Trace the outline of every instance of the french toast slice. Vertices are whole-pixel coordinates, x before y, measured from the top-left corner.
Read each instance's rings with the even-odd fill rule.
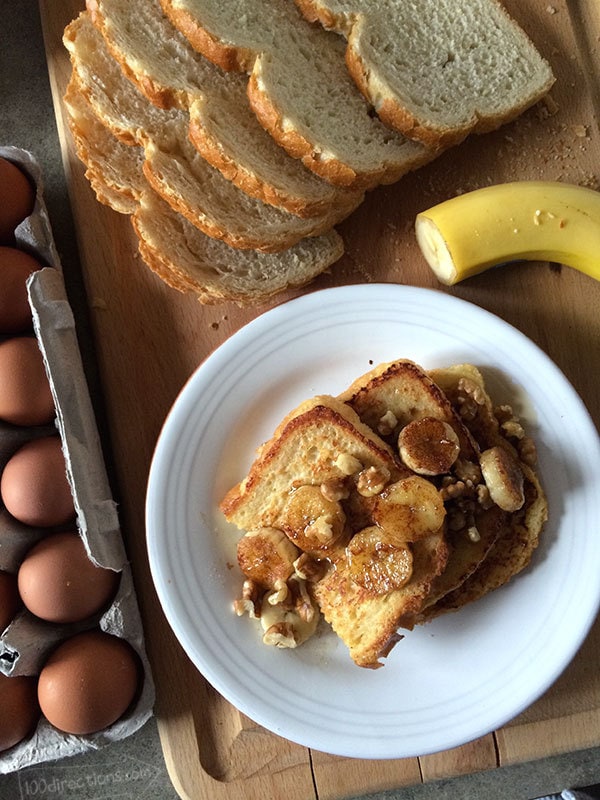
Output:
[[[366,587],[352,579],[349,562],[340,551],[333,557],[333,565],[324,578],[315,584],[314,593],[318,604],[324,617],[347,646],[354,662],[359,666],[373,669],[382,666],[381,661],[403,637],[398,631],[406,618],[419,614],[429,594],[434,581],[443,571],[446,565],[449,552],[444,532],[442,527],[434,533],[411,544],[412,556],[412,576],[406,585],[382,595],[375,595]]]
[[[319,610],[347,647],[356,665],[376,669],[403,635],[399,633],[472,601],[503,584],[528,564],[547,516],[546,500],[534,468],[535,449],[509,406],[494,408],[480,371],[468,364],[427,372],[409,359],[380,365],[358,379],[339,397],[321,396],[304,402],[281,422],[271,439],[261,446],[246,478],[226,495],[220,506],[227,519],[247,532],[238,548],[238,561],[245,576],[258,579],[259,587],[245,587],[240,609],[262,619],[266,643],[295,647],[315,630],[313,608]],[[299,628],[309,633],[295,635],[291,621],[300,612]],[[268,592],[257,602],[256,588]],[[361,485],[362,476],[373,471],[369,480]],[[278,622],[267,628],[264,617]],[[301,580],[302,592],[293,582]]]
[[[389,446],[365,424],[347,404],[331,396],[319,396],[301,404],[279,424],[272,438],[261,446],[246,478],[227,492],[220,506],[227,520],[246,532],[237,556],[245,576],[258,577],[266,555],[273,561],[273,547],[280,563],[283,550],[279,534],[282,530],[298,549],[297,555],[304,560],[294,575],[304,577],[306,558],[312,560],[312,576],[307,587],[326,620],[347,646],[356,665],[374,668],[400,638],[397,625],[404,614],[419,611],[434,579],[443,570],[448,554],[443,527],[444,508],[436,490],[401,464]],[[419,521],[419,532],[408,534],[418,541],[388,541],[377,526],[375,506],[380,495],[399,484],[417,500],[421,491],[433,493],[435,507],[430,517]],[[322,543],[307,539],[306,531],[315,527],[324,521]],[[316,492],[319,511],[314,513],[314,493],[298,512],[293,503]],[[270,614],[272,599],[262,605]],[[336,536],[326,540],[332,528],[337,528]],[[288,576],[291,569],[283,567],[282,575]],[[322,568],[315,574],[315,563]],[[338,489],[337,501],[331,497]]]
[[[301,486],[310,485],[319,486],[327,481],[342,478],[346,475],[339,465],[344,459],[357,461],[362,469],[386,467],[393,481],[407,472],[400,464],[390,448],[367,426],[361,423],[354,411],[342,402],[331,396],[321,395],[304,402],[284,418],[276,429],[272,438],[261,446],[247,476],[227,493],[219,506],[227,520],[246,532],[261,527],[277,526],[291,491]]]
[[[535,468],[535,450],[509,406],[495,408],[488,393],[483,375],[474,365],[462,364],[443,369],[432,370],[429,375],[441,387],[456,409],[462,408],[463,416],[468,417],[468,425],[483,453],[499,447],[507,451],[517,463],[523,477],[523,505],[516,511],[505,515],[498,535],[482,560],[464,581],[439,598],[424,611],[424,619],[430,619],[443,613],[461,608],[505,584],[528,565],[539,542],[540,536],[548,517],[548,502]]]
[[[505,583],[529,563],[547,515],[546,499],[532,465],[527,463],[503,430],[481,372],[472,364],[460,364],[427,372],[412,361],[405,359],[380,365],[356,380],[340,397],[352,407],[366,424],[378,431],[393,446],[403,428],[416,419],[430,417],[444,420],[455,430],[460,446],[459,457],[448,473],[437,478],[446,501],[449,555],[445,569],[434,581],[421,609],[407,613],[400,624],[408,628],[472,601]],[[523,493],[518,509],[507,511],[491,500],[481,467],[488,454],[495,460],[497,448],[501,448],[518,473],[516,483],[523,482]],[[516,430],[521,442],[530,442],[509,409],[504,409],[508,430]],[[494,476],[501,484],[500,495],[514,489],[512,476]]]
[[[411,360],[401,359],[396,361],[381,364],[355,380],[339,397],[354,409],[362,421],[388,441],[395,440],[400,429],[416,419],[431,417],[447,422],[454,430],[459,440],[461,455],[470,458],[476,454],[476,444],[446,395],[425,370]]]

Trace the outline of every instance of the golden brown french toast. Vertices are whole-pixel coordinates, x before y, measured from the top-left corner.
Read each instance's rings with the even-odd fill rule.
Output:
[[[529,564],[548,516],[547,500],[535,470],[536,458],[535,446],[525,432],[510,406],[494,407],[481,373],[474,365],[464,364],[431,371],[430,376],[443,390],[474,436],[481,451],[480,464],[484,481],[497,497],[493,509],[499,509],[498,502],[505,505],[511,500],[501,485],[494,493],[494,483],[501,480],[496,459],[500,451],[508,453],[522,475],[522,504],[514,511],[505,511],[499,534],[475,570],[459,585],[432,604],[424,614],[427,619],[448,611],[455,610],[502,586]]]
[[[388,441],[396,441],[399,431],[412,421],[426,417],[432,417],[446,422],[453,428],[459,440],[461,455],[472,458],[476,449],[473,440],[445,394],[425,370],[411,360],[402,359],[394,362],[381,364],[355,380],[339,397],[354,409],[362,421]]]
[[[227,493],[220,506],[227,520],[243,530],[272,526],[278,522],[287,503],[291,492],[302,486],[309,485],[319,486],[328,481],[342,480],[353,469],[357,473],[370,467],[388,469],[391,481],[407,473],[389,447],[367,426],[362,423],[352,409],[338,399],[328,396],[318,396],[302,403],[280,423],[271,439],[261,446],[246,478]]]
[[[378,366],[358,379],[340,397],[320,396],[304,402],[282,421],[269,441],[261,446],[246,478],[227,493],[220,506],[227,519],[246,532],[238,546],[238,563],[246,579],[235,610],[261,618],[265,643],[295,647],[314,633],[320,611],[347,647],[358,666],[376,668],[402,636],[398,633],[461,606],[502,585],[529,563],[547,515],[546,500],[534,470],[535,448],[509,406],[494,407],[480,371],[468,364],[427,372],[412,361],[404,359]]]
[[[445,512],[440,493],[433,484],[404,467],[386,443],[357,417],[356,413],[339,399],[322,395],[305,402],[284,419],[268,442],[261,446],[246,478],[227,493],[220,506],[224,516],[247,533],[238,544],[238,562],[247,580],[236,610],[262,618],[266,642],[295,647],[311,632],[317,609],[309,606],[311,598],[346,645],[357,665],[375,667],[397,640],[398,621],[406,612],[419,610],[433,580],[442,570],[448,554],[443,529]],[[282,611],[273,625],[273,608]]]

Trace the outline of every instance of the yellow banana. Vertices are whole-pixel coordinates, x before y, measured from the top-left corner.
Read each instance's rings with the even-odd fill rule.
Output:
[[[550,261],[570,266],[600,281],[600,192],[576,185],[547,181],[522,181],[495,185],[457,196],[417,215],[415,228],[418,244],[428,264],[442,283],[451,285],[496,265],[522,260]]]

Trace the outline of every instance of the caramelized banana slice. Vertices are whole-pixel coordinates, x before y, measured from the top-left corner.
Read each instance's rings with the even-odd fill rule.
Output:
[[[343,534],[346,520],[344,512],[339,502],[326,498],[319,486],[305,485],[297,488],[291,493],[283,513],[280,523],[287,536],[303,551],[308,552],[325,550],[339,540]]]
[[[393,544],[388,541],[382,541],[382,530],[376,526],[366,528],[354,535],[346,549],[348,574],[353,581],[367,590],[370,594],[377,595],[385,594],[400,588],[406,584],[411,578],[413,566],[412,552],[407,544]]]
[[[412,475],[388,486],[375,500],[372,513],[373,519],[384,532],[380,534],[388,541],[399,544],[409,541],[417,541],[439,530],[443,524],[446,512],[441,494],[434,484],[428,480],[416,475]]]
[[[401,458],[405,465],[418,474],[431,476],[444,474],[448,472],[458,457],[460,449],[458,436],[450,425],[442,420],[431,417],[424,417],[408,423],[401,431],[398,440],[398,447]]]
[[[507,450],[500,446],[494,446],[481,453],[480,460],[480,465],[483,477],[491,498],[502,510],[509,512],[515,512],[523,506],[525,500],[524,491],[524,479],[522,471],[516,460]]]
[[[293,563],[299,556],[299,551],[281,530],[274,528],[261,528],[247,533],[240,539],[237,549],[238,564],[246,577],[266,588],[279,587],[294,571]]]

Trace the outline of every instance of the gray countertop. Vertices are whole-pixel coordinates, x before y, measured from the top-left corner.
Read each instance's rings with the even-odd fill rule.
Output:
[[[94,348],[86,313],[85,291],[79,267],[77,248],[53,111],[36,0],[3,1],[0,58],[0,144],[25,148],[34,154],[43,169],[46,200],[76,320],[91,391],[97,410],[101,434],[103,429],[101,392],[94,366]],[[151,719],[137,734],[126,740],[91,753],[22,770],[18,773],[0,777],[0,800],[24,800],[28,798],[90,798],[136,798],[168,800],[176,797],[164,764],[155,720]],[[600,783],[600,749],[593,749],[466,777],[372,795],[380,800],[417,800],[421,798],[496,798],[525,800],[564,789]]]

